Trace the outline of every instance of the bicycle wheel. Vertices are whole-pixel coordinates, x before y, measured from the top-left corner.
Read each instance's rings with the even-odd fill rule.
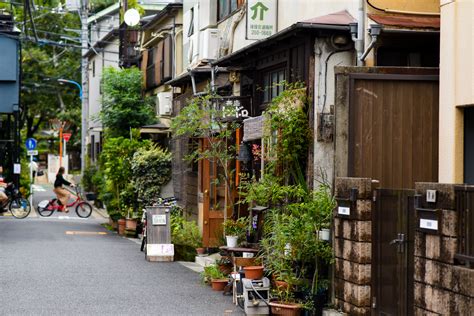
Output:
[[[24,218],[28,216],[31,210],[31,207],[29,201],[24,198],[20,197],[11,201],[10,205],[9,206],[9,210],[15,218],[19,218],[20,219]]]
[[[51,216],[52,215],[54,211],[54,207],[52,203],[51,202],[47,200],[42,200],[44,201],[39,202],[37,206],[37,210],[40,216],[47,217]]]
[[[82,202],[80,202],[76,207],[76,212],[79,217],[83,218],[87,218],[91,215],[92,211],[92,206],[88,203],[84,201]]]

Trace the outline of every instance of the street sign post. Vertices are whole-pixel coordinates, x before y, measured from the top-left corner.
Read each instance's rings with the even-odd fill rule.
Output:
[[[30,156],[30,205],[32,205],[33,195],[32,187],[33,173],[33,157],[34,155],[38,155],[38,151],[34,149],[36,149],[37,143],[36,139],[32,138],[28,138],[26,141],[26,147],[28,151],[28,155]]]
[[[36,139],[32,138],[28,138],[26,141],[26,147],[28,150],[32,150],[36,149],[37,143]]]
[[[67,155],[66,152],[66,144],[69,140],[72,134],[70,133],[63,133],[62,135],[64,142],[64,157],[68,156]]]

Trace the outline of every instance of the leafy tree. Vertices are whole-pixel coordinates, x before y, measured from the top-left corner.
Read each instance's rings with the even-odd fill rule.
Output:
[[[131,167],[133,155],[142,147],[149,148],[151,142],[138,140],[138,136],[136,131],[132,131],[132,138],[117,137],[115,138],[109,137],[105,139],[103,150],[100,157],[100,169],[105,179],[105,184],[100,195],[101,199],[105,202],[110,212],[120,212],[124,218],[129,211],[136,203],[136,197],[135,190],[132,183],[132,169]]]
[[[139,69],[135,68],[123,69],[116,69],[109,67],[104,70],[103,77],[103,90],[104,94],[100,116],[104,126],[108,129],[107,134],[112,137],[127,136],[131,128],[137,128],[144,125],[150,124],[156,121],[153,110],[151,98],[143,98],[141,93],[142,75]]]
[[[235,160],[236,150],[233,144],[232,139],[236,130],[241,124],[236,121],[229,119],[235,115],[235,108],[231,107],[220,107],[215,103],[218,96],[211,94],[206,95],[193,98],[172,121],[172,129],[175,137],[185,136],[186,137],[207,139],[208,147],[202,147],[190,153],[186,158],[196,161],[207,159],[216,162],[221,168],[223,172],[217,175],[217,181],[225,184],[227,192],[232,192],[233,184],[232,178],[236,170],[231,167],[231,162]],[[227,220],[227,212],[224,212],[224,220]],[[237,217],[233,212],[232,217]]]

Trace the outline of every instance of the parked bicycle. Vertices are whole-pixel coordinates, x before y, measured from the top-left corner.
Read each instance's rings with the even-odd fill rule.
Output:
[[[146,257],[147,236],[147,214],[146,209],[143,209],[142,220],[141,218],[142,226],[142,239],[140,251],[145,251],[145,255]],[[167,206],[171,207],[177,205],[177,199],[174,197],[171,197],[167,198],[159,198],[158,202],[152,206]]]
[[[8,198],[4,203],[0,204],[0,212],[4,212],[6,210],[10,211],[11,214],[16,218],[22,219],[27,217],[31,210],[31,206],[28,199],[24,198],[19,191],[15,186],[14,183],[8,183],[5,189],[5,193]]]
[[[88,218],[92,213],[92,206],[87,201],[83,200],[81,193],[79,191],[77,185],[75,188],[76,193],[76,197],[74,201],[66,205],[64,209],[65,210],[76,205],[75,211],[78,216],[82,218]],[[52,215],[55,211],[59,211],[63,207],[60,203],[57,198],[50,200],[44,200],[38,203],[37,209],[39,214],[44,217],[48,217]]]

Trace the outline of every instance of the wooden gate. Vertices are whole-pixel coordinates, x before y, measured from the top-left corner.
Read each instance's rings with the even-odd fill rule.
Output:
[[[415,190],[409,190],[377,189],[375,196],[375,205],[372,222],[372,304],[374,315],[398,316],[413,315],[413,304],[414,248],[415,212],[414,208]]]
[[[365,177],[379,180],[382,187],[387,188],[414,188],[414,182],[436,182],[438,177],[438,76],[432,75],[372,74],[349,74],[349,83],[349,131],[348,174],[352,177]]]

